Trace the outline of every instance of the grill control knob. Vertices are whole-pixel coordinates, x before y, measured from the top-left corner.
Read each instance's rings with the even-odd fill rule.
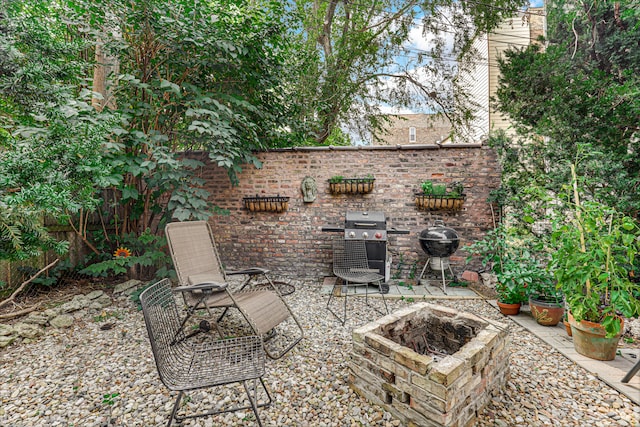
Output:
[[[367,239],[369,237],[368,232],[363,232],[362,234],[362,238],[365,239]]]
[[[356,232],[352,231],[348,233],[348,237],[353,238],[355,238],[355,233]]]
[[[382,238],[382,234],[380,232],[376,232],[378,233],[375,233],[374,237],[377,239],[381,239]]]

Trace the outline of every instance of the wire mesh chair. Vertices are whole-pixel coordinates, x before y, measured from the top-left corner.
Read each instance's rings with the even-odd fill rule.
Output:
[[[258,408],[268,406],[272,400],[262,378],[265,372],[265,354],[261,338],[257,336],[249,336],[220,340],[191,340],[185,339],[178,308],[168,279],[163,279],[146,289],[140,296],[141,305],[155,362],[161,381],[169,390],[179,391],[167,427],[171,426],[174,420],[179,423],[186,419],[209,416],[222,413],[251,409],[254,413],[258,424],[262,426],[258,413]],[[178,411],[181,399],[186,391],[215,387],[242,382],[250,404],[188,415],[178,416]],[[258,402],[258,381],[266,394],[266,401]]]
[[[365,290],[365,301],[368,306],[373,308],[381,314],[388,314],[388,308],[382,287],[385,276],[379,274],[377,269],[372,269],[369,267],[365,244],[365,240],[354,240],[336,239],[333,245],[333,274],[343,281],[341,285],[336,283],[327,302],[327,308],[344,326],[347,319],[347,299],[349,292],[349,288],[353,288],[355,293],[357,287],[362,286]],[[381,295],[386,313],[384,313],[368,303],[369,284],[373,284],[379,288],[377,292]],[[342,316],[336,313],[330,306],[332,300],[337,292],[344,294],[343,311]]]
[[[221,320],[229,308],[234,307],[238,309],[250,326],[255,334],[269,340],[265,345],[265,351],[270,358],[279,359],[304,338],[303,329],[298,320],[268,275],[269,270],[258,268],[252,268],[236,271],[224,271],[210,227],[206,221],[173,222],[166,226],[165,231],[171,255],[178,276],[179,286],[174,290],[181,291],[189,310],[188,315],[183,321],[183,327],[192,314],[199,309],[224,308],[217,321]],[[246,276],[238,291],[229,290],[227,275],[242,275]],[[253,282],[259,278],[267,281],[253,288]]]

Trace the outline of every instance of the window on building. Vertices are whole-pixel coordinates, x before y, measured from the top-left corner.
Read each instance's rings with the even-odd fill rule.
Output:
[[[416,142],[416,128],[414,127],[410,127],[409,130],[409,142],[414,143],[412,142]]]

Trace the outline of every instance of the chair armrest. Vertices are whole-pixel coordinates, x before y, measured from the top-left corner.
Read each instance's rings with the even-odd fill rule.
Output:
[[[265,274],[269,272],[271,270],[255,267],[250,268],[236,271],[226,271],[225,273],[228,275],[252,275]]]
[[[207,282],[203,282],[205,283],[200,283],[195,285],[183,286],[173,288],[174,291],[179,292],[187,292],[202,291],[206,291],[219,292],[226,289],[228,285],[227,283]]]

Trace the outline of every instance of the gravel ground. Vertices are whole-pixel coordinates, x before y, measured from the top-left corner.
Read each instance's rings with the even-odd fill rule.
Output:
[[[35,342],[15,344],[0,350],[0,426],[22,427],[39,426],[150,426],[166,424],[175,396],[160,383],[147,338],[142,315],[127,298],[120,297],[100,313],[77,311],[75,323],[68,329],[49,328],[46,334]],[[265,426],[400,426],[392,416],[350,391],[347,384],[347,360],[351,345],[351,329],[379,316],[364,308],[362,299],[350,298],[350,319],[344,328],[325,310],[326,296],[320,294],[320,285],[296,282],[296,292],[286,297],[305,328],[306,339],[281,360],[267,362],[267,372],[264,378],[273,398],[272,405],[259,411]],[[512,331],[511,377],[502,395],[494,399],[479,416],[476,426],[640,426],[640,407],[595,378],[525,330],[501,316],[496,309],[482,300],[466,301],[445,300],[433,302],[510,323]],[[251,412],[229,414],[184,422],[185,426],[228,426],[255,425]],[[233,387],[219,396],[201,391],[191,393],[186,399],[186,405],[190,410],[212,402],[228,399],[238,391]],[[392,309],[407,305],[405,300],[390,303]],[[109,330],[101,328],[106,322],[114,325]]]

